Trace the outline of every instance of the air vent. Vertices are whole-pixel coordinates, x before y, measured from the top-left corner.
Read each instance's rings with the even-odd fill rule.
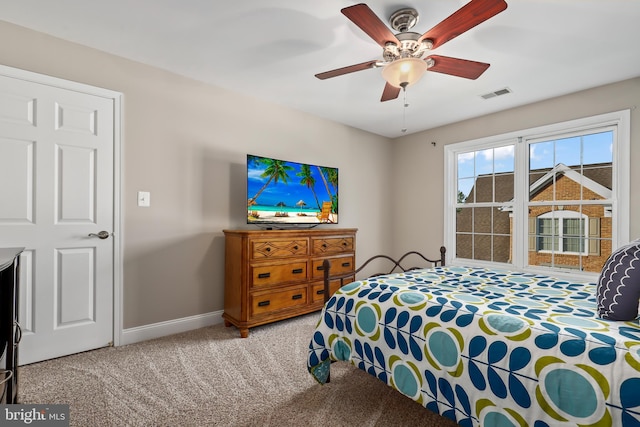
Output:
[[[513,92],[508,88],[503,88],[480,96],[484,99],[488,99],[508,94]]]

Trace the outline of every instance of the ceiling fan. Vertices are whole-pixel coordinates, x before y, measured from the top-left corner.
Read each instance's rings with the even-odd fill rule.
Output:
[[[404,8],[393,13],[389,19],[391,27],[399,33],[394,35],[391,31],[366,4],[361,3],[341,9],[341,12],[383,48],[382,60],[373,60],[317,74],[315,76],[321,80],[371,68],[384,67],[382,73],[387,82],[382,93],[381,102],[397,98],[401,90],[416,82],[426,70],[472,79],[478,78],[491,64],[437,55],[430,55],[422,59],[424,54],[440,46],[506,9],[507,5],[504,0],[472,0],[422,35],[409,30],[418,22],[418,12],[412,8]]]

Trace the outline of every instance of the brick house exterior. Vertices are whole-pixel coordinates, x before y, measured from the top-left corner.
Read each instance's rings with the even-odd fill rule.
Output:
[[[586,241],[583,254],[554,252],[540,250],[538,240],[540,235],[536,220],[542,215],[552,211],[552,205],[535,206],[529,209],[529,265],[555,266],[566,268],[579,268],[585,271],[599,272],[612,251],[612,219],[607,204],[592,204],[579,206],[573,205],[564,205],[556,206],[556,215],[560,215],[564,212],[574,212],[581,215],[586,221],[585,237]],[[588,201],[606,200],[611,198],[611,163],[591,165],[580,172],[580,168],[571,168],[563,164],[559,164],[532,183],[530,187],[530,198],[532,202],[556,201],[556,202],[581,200]],[[540,175],[541,171],[536,171],[533,177]]]
[[[557,205],[564,201],[579,200],[590,201],[605,200],[611,198],[612,178],[612,163],[605,163],[581,168],[559,164],[552,168],[531,171],[529,177],[530,183],[530,201],[545,203],[530,208],[528,229],[529,237],[529,265],[552,266],[564,268],[580,268],[584,271],[599,272],[611,252],[612,221],[608,205],[603,204],[573,205]],[[512,221],[510,208],[482,207],[465,207],[457,209],[456,228],[456,257],[501,262],[511,262],[512,246]],[[564,253],[557,251],[544,250],[541,245],[544,236],[540,232],[538,220],[550,215],[554,208],[556,217],[570,216],[583,219],[585,227],[583,253]],[[513,173],[478,176],[472,189],[466,199],[477,202],[487,201],[506,202],[513,199]]]

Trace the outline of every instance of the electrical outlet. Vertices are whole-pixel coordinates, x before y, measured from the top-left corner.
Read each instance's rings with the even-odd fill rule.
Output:
[[[150,207],[150,192],[144,191],[139,191],[138,194],[138,206],[141,207]]]

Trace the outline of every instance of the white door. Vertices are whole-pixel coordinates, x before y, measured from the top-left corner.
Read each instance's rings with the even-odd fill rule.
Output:
[[[114,229],[114,99],[84,93],[11,77],[0,76],[0,247],[26,247],[21,259],[21,275],[19,320],[23,334],[19,349],[19,364],[25,364],[110,345],[113,341],[114,240],[111,234]],[[102,231],[107,233],[104,239],[94,236]]]

